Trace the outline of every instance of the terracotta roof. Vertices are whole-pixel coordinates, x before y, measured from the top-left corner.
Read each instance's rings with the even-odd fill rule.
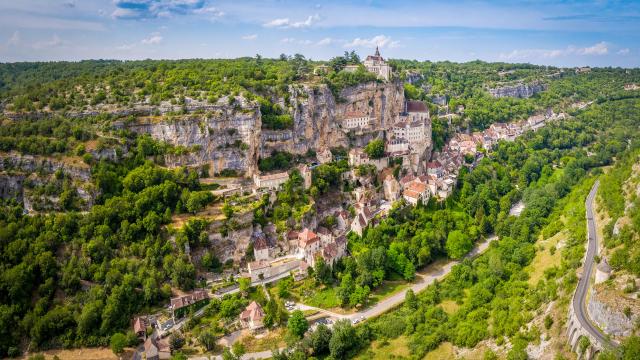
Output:
[[[301,232],[300,232],[298,236],[299,242],[299,246],[301,247],[305,247],[314,242],[318,240],[318,236],[313,232],[307,228],[306,228]]]
[[[417,181],[413,181],[408,185],[407,189],[418,193],[422,193],[427,190],[427,188],[426,184]]]
[[[331,235],[330,231],[326,228],[324,227],[320,227],[316,230],[318,234],[325,235]]]
[[[147,323],[145,319],[141,317],[137,317],[134,322],[133,326],[134,330],[135,333],[144,332],[146,332]]]
[[[430,169],[436,169],[441,167],[442,165],[439,161],[435,160],[437,161],[431,161],[427,163],[427,168]]]
[[[335,239],[335,242],[337,246],[341,247],[345,246],[347,241],[345,236],[343,234]]]
[[[406,111],[409,112],[418,112],[423,113],[428,112],[428,110],[425,103],[421,101],[407,101],[406,106]]]
[[[265,314],[261,306],[256,302],[252,301],[245,309],[240,315],[240,319],[246,321],[250,320],[253,321],[261,321]]]
[[[359,214],[357,220],[360,226],[361,227],[365,227],[367,224],[364,217],[363,218],[362,214]]]
[[[404,185],[414,180],[415,178],[416,177],[412,174],[408,174],[400,179],[400,183],[403,185]]]
[[[300,233],[294,230],[290,230],[287,234],[287,239],[290,240],[297,239]]]
[[[338,254],[338,249],[336,244],[334,243],[330,243],[325,246],[323,250],[322,255],[325,260],[332,260],[336,258]]]
[[[179,297],[171,299],[171,306],[175,310],[195,303],[202,300],[210,298],[206,290],[197,290],[192,293]]]
[[[257,250],[261,250],[268,249],[268,243],[266,238],[263,234],[262,236],[257,236],[254,242],[254,249]]]

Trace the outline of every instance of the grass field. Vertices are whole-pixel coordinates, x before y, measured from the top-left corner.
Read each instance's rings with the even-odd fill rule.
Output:
[[[374,341],[370,348],[356,356],[355,359],[360,360],[375,360],[398,359],[408,359],[410,355],[407,342],[408,338],[404,336],[401,336],[395,339],[390,340],[386,343],[379,341]]]
[[[249,335],[244,337],[240,340],[245,347],[246,351],[249,353],[275,349],[280,348],[286,346],[286,343],[284,341],[285,328],[281,327],[270,331],[259,338],[253,335]]]
[[[47,360],[53,359],[55,355],[61,360],[83,360],[87,359],[102,360],[116,360],[119,358],[108,348],[79,348],[81,349],[65,350],[49,350],[38,354],[43,354]],[[133,355],[133,349],[127,348],[120,358],[125,359],[130,359]],[[26,359],[29,357],[24,357],[21,359]],[[29,356],[35,355],[34,353]]]
[[[456,301],[452,300],[444,300],[440,305],[441,307],[446,313],[450,315],[454,313],[459,309],[460,305],[458,305]]]
[[[551,248],[557,247],[558,243],[564,243],[569,235],[567,231],[563,230],[548,239],[539,240],[536,244],[540,250],[537,251],[533,260],[526,270],[530,275],[528,282],[530,285],[535,286],[544,275],[544,271],[554,266],[559,266],[561,258],[561,249],[556,249],[553,255]]]
[[[422,360],[440,360],[455,359],[455,355],[452,344],[448,342],[440,343],[440,346],[434,350],[428,353]]]

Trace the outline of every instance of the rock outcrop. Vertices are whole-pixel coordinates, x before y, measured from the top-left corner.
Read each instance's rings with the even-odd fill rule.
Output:
[[[261,118],[258,106],[247,102],[240,98],[235,105],[220,105],[204,113],[194,113],[182,116],[177,116],[172,119],[141,118],[136,123],[128,125],[131,130],[140,133],[147,133],[156,139],[189,149],[185,154],[170,154],[165,157],[166,165],[170,167],[183,166],[198,166],[208,164],[212,173],[218,173],[223,170],[228,169],[245,172],[248,177],[256,171],[258,154],[260,146],[260,136]]]
[[[341,91],[337,100],[327,85],[304,85],[290,88],[290,109],[294,119],[294,125],[292,130],[279,131],[268,131],[262,130],[262,154],[269,154],[274,150],[282,150],[298,154],[303,154],[312,149],[317,153],[333,147],[354,145],[362,146],[372,139],[379,136],[380,132],[392,124],[397,114],[403,110],[404,102],[404,93],[402,84],[397,82],[385,83],[371,82],[347,88]],[[362,113],[367,115],[373,120],[370,129],[357,134],[349,134],[342,129],[341,124],[347,112]]]
[[[91,177],[90,167],[79,159],[67,157],[67,158],[58,159],[40,156],[24,155],[14,152],[0,154],[0,171],[18,171],[26,173],[43,172],[41,173],[52,174],[60,170],[74,180],[89,181]]]
[[[630,316],[625,315],[620,307],[628,306],[633,309],[633,301],[622,297],[617,297],[616,304],[609,304],[604,294],[595,290],[588,300],[587,308],[590,318],[607,334],[613,336],[629,336],[633,331],[634,325],[640,318],[638,314],[632,311]]]
[[[227,169],[235,170],[247,176],[255,175],[259,157],[266,157],[276,150],[297,154],[304,154],[311,150],[319,153],[336,146],[362,146],[372,139],[381,136],[383,131],[391,125],[404,106],[404,93],[402,83],[398,82],[387,83],[371,82],[344,89],[336,99],[327,84],[290,86],[290,100],[288,108],[293,117],[293,128],[284,130],[263,129],[258,105],[238,97],[234,105],[226,105],[226,101],[219,101],[217,106],[208,106],[206,111],[195,111],[186,115],[162,117],[141,117],[136,122],[125,126],[136,132],[149,134],[154,138],[191,149],[187,153],[179,155],[166,155],[165,160],[167,166],[197,166],[209,164],[212,174]],[[370,129],[356,134],[349,134],[340,127],[347,111],[365,113],[373,119]],[[275,99],[280,105],[285,106],[284,99]]]
[[[538,93],[543,91],[547,88],[545,84],[536,82],[531,84],[522,84],[507,86],[500,87],[488,89],[489,93],[494,97],[498,98],[505,97],[528,98]]]

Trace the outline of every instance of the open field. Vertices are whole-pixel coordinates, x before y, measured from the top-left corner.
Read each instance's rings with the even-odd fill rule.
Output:
[[[386,343],[381,341],[374,341],[369,349],[361,353],[354,358],[357,360],[375,360],[398,359],[404,359],[409,358],[410,354],[408,347],[408,338],[404,336],[401,336],[397,338],[387,341]]]
[[[47,360],[53,359],[55,355],[61,360],[85,360],[89,359],[96,360],[116,360],[119,358],[108,348],[79,348],[81,349],[63,350],[50,350],[37,354],[43,354]],[[128,359],[132,357],[134,350],[131,348],[127,348],[121,358],[124,359]],[[20,359],[26,359],[29,357],[23,357]],[[29,356],[35,355],[33,353]]]

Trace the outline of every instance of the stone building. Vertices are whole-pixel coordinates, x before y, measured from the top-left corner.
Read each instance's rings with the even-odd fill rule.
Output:
[[[377,75],[378,77],[387,81],[391,78],[391,67],[386,62],[380,54],[378,46],[376,47],[376,51],[374,55],[369,55],[363,63],[367,71],[371,72]]]
[[[289,174],[286,172],[282,172],[278,173],[261,175],[257,175],[259,174],[254,175],[254,183],[257,188],[263,188],[276,189],[278,188],[289,179]]]
[[[342,128],[346,130],[369,127],[371,122],[371,118],[366,114],[362,112],[348,111],[344,114],[344,118],[342,122]]]

